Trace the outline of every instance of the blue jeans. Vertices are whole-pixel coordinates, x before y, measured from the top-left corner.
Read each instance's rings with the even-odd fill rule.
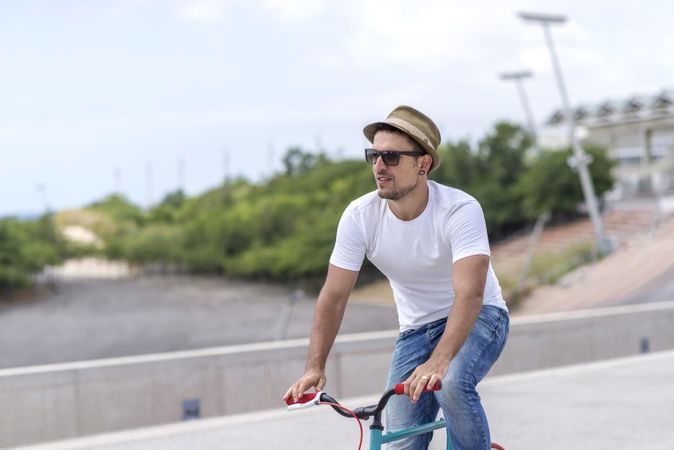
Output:
[[[455,450],[486,450],[490,448],[490,436],[488,422],[475,387],[488,372],[503,350],[509,331],[508,313],[503,309],[490,305],[484,305],[469,336],[459,352],[451,362],[447,373],[442,382],[442,389],[432,394],[423,394],[414,405],[406,396],[394,396],[389,402],[387,409],[387,429],[392,431],[434,421],[440,407],[448,424],[448,436]],[[426,324],[418,329],[402,331],[396,345],[389,374],[388,389],[406,380],[417,366],[425,362],[431,355],[445,329],[446,318]],[[432,433],[428,433],[388,444],[390,449],[427,450]]]

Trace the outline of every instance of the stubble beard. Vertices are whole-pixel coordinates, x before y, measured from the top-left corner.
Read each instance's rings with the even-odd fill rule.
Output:
[[[417,176],[413,184],[406,186],[395,188],[397,187],[392,188],[388,190],[383,190],[380,188],[378,188],[378,196],[383,199],[392,200],[400,200],[414,190],[417,186],[419,182],[419,176]]]

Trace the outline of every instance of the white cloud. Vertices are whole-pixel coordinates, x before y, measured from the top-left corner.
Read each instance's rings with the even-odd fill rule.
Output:
[[[401,65],[419,65],[418,70],[428,70],[439,65],[443,58],[449,58],[461,52],[462,42],[470,32],[471,23],[476,20],[475,12],[471,8],[459,7],[443,1],[416,2],[412,3],[400,1],[384,2],[380,0],[371,0],[361,3],[363,10],[357,32],[353,36],[345,36],[346,51],[356,58],[364,65],[377,66],[385,62],[389,67],[397,62]]]
[[[326,10],[328,2],[317,0],[263,0],[263,8],[273,15],[273,18],[282,22],[291,23],[298,23],[313,19]]]
[[[545,73],[551,70],[550,56],[547,48],[544,44],[539,46],[524,48],[519,51],[518,57],[522,65],[535,73]]]
[[[674,33],[669,32],[662,39],[663,55],[670,55],[667,57],[663,57],[661,63],[671,70],[674,70],[674,58],[668,57],[674,54]]]
[[[176,15],[183,20],[200,23],[213,24],[225,22],[233,13],[235,7],[261,11],[263,15],[274,21],[284,23],[295,24],[314,19],[326,10],[328,3],[316,0],[266,0],[251,2],[247,2],[243,0],[178,0],[175,10]]]
[[[184,0],[178,2],[175,9],[176,15],[183,20],[200,23],[212,24],[224,22],[228,17],[233,2],[229,0]]]
[[[105,4],[109,10],[113,17],[120,18],[124,18],[129,16],[141,9],[151,6],[152,0],[120,0],[115,2],[109,2]]]
[[[489,4],[489,14],[485,14],[484,5],[442,0],[422,0],[415,2],[399,0],[367,0],[341,2],[341,29],[343,33],[336,42],[326,44],[334,47],[314,50],[312,60],[321,67],[328,69],[394,70],[404,66],[420,73],[428,73],[443,68],[450,68],[482,51],[479,41],[485,32],[490,33],[503,18],[512,15],[509,8],[499,3]]]

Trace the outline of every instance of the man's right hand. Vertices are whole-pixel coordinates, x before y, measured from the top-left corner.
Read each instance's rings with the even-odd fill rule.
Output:
[[[307,370],[304,375],[291,386],[286,392],[283,398],[284,401],[290,397],[292,397],[295,402],[309,389],[313,387],[317,391],[322,390],[326,383],[326,379],[324,371],[316,370]]]

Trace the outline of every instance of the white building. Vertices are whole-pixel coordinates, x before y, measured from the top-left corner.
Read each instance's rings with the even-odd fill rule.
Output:
[[[596,143],[608,149],[610,155],[618,161],[615,174],[618,181],[615,189],[610,196],[614,198],[629,198],[641,195],[662,195],[674,192],[674,90],[664,90],[654,96],[636,96],[617,101],[610,100],[595,104],[578,106],[573,111],[577,127],[576,132],[579,139]],[[546,122],[540,134],[540,145],[545,148],[558,148],[568,145],[567,129],[563,112],[559,110],[554,112]]]

